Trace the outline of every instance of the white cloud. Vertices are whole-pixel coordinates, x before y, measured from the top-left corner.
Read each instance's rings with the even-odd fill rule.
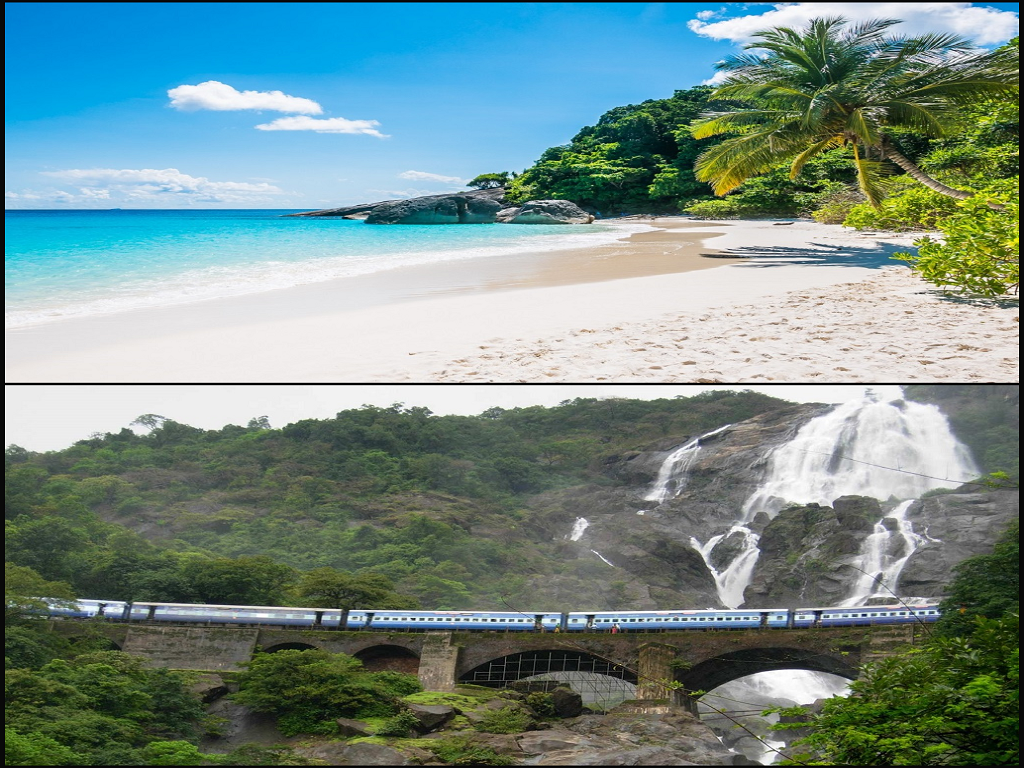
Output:
[[[365,190],[366,194],[371,195],[378,196],[382,199],[394,200],[395,199],[405,199],[424,196],[437,195],[437,190],[432,190],[413,188],[408,188],[401,190],[373,189]]]
[[[257,125],[257,129],[267,131],[313,131],[319,133],[350,134],[363,134],[375,136],[379,138],[387,138],[387,135],[381,133],[374,128],[380,124],[377,120],[350,120],[343,118],[330,118],[320,119],[299,116],[280,118],[275,120],[270,123]]]
[[[196,85],[182,85],[167,91],[172,107],[184,111],[208,110],[221,111],[256,110],[267,110],[290,113],[309,114],[320,114],[324,111],[317,102],[309,99],[287,95],[280,91],[239,91],[227,84],[212,80]]]
[[[42,173],[42,175],[80,184],[78,195],[60,191],[60,202],[118,201],[138,204],[162,202],[177,203],[244,203],[270,199],[284,192],[273,184],[226,181],[211,181],[207,178],[190,176],[175,169],[72,169]]]
[[[1019,19],[1017,13],[963,2],[866,3],[833,2],[805,2],[801,3],[775,3],[772,10],[713,22],[706,19],[725,15],[728,9],[713,15],[699,11],[697,18],[688,22],[688,27],[697,34],[717,40],[729,40],[736,43],[750,42],[755,33],[774,26],[803,27],[812,17],[843,16],[853,22],[884,18],[901,19],[903,23],[890,29],[897,34],[914,35],[929,33],[952,33],[966,37],[980,45],[993,45],[1002,43],[1019,33]],[[742,8],[750,7],[745,4],[736,4]]]
[[[410,170],[398,174],[397,178],[412,180],[433,181],[458,184],[461,185],[467,184],[468,180],[453,176],[448,176],[420,171]]]
[[[729,73],[722,71],[718,71],[711,77],[705,80],[701,81],[702,85],[718,86],[724,82],[728,77]]]

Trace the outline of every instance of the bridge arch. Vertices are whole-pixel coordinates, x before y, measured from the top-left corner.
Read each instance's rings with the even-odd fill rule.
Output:
[[[790,669],[828,673],[852,680],[858,676],[857,665],[844,657],[795,647],[775,646],[749,648],[712,656],[684,670],[677,670],[675,680],[683,685],[686,691],[710,691],[726,683],[760,672]]]
[[[559,685],[568,686],[581,695],[584,705],[603,709],[626,699],[636,698],[637,671],[585,651],[558,648],[554,649],[535,649],[493,658],[463,673],[458,679],[458,683],[480,685],[497,688],[510,687],[517,683],[530,683],[532,690],[547,690]]]
[[[263,653],[274,653],[286,650],[322,650],[318,645],[305,642],[280,642],[258,649]]]
[[[418,673],[420,664],[420,656],[412,650],[401,645],[390,644],[371,645],[353,653],[354,657],[361,661],[368,671],[395,671],[414,675]]]

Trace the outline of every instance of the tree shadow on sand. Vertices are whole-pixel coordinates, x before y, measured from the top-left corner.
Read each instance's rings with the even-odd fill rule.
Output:
[[[766,268],[789,265],[822,266],[841,266],[877,269],[886,266],[908,266],[892,259],[895,253],[901,252],[915,254],[917,249],[911,246],[881,243],[873,247],[845,245],[840,246],[810,242],[811,247],[745,246],[728,249],[716,254],[702,253],[701,257],[712,258],[751,259],[750,263],[736,266],[755,268]]]
[[[741,268],[754,268],[759,269],[790,265],[812,266],[839,266],[875,269],[888,266],[902,266],[910,269],[910,264],[892,259],[895,253],[916,254],[917,249],[911,246],[882,243],[873,247],[857,246],[840,246],[811,242],[810,247],[746,246],[723,250],[719,253],[700,253],[703,258],[732,259],[750,259],[748,263],[732,265]],[[1010,308],[1019,306],[1019,297],[988,298],[955,293],[936,287],[920,293],[927,293],[947,302],[976,306]]]

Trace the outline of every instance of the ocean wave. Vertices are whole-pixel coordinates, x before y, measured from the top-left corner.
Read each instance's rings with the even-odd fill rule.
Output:
[[[367,243],[359,243],[364,252],[338,255],[317,255],[311,258],[269,259],[225,266],[209,266],[184,270],[174,274],[127,280],[123,279],[87,286],[69,286],[66,291],[54,291],[44,298],[37,296],[19,297],[16,288],[8,293],[4,327],[9,330],[64,320],[120,313],[134,310],[178,306],[195,302],[248,295],[413,266],[590,247],[612,243],[634,233],[649,230],[651,225],[634,221],[589,224],[585,233],[578,230],[537,235],[535,230],[518,233],[512,228],[508,232],[511,238],[496,243],[492,238],[478,241],[453,243],[451,248],[438,247],[436,227],[417,247],[415,235],[404,230],[402,243],[386,243],[391,252],[367,248]],[[290,248],[302,247],[303,243],[289,243]]]

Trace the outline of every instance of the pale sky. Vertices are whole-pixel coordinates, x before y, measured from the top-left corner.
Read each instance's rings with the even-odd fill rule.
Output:
[[[5,446],[15,444],[32,451],[61,450],[94,433],[117,432],[143,414],[156,414],[202,429],[219,429],[228,424],[246,425],[252,417],[267,416],[272,427],[278,428],[305,418],[327,419],[344,410],[369,405],[388,406],[399,401],[407,406],[424,406],[437,414],[475,415],[493,406],[509,408],[537,405],[551,406],[576,397],[623,397],[648,399],[690,396],[709,389],[754,390],[796,402],[842,402],[860,397],[866,388],[861,385],[552,385],[446,384],[400,385],[52,385],[8,384],[5,389]],[[871,387],[895,396],[899,389],[894,384]]]

